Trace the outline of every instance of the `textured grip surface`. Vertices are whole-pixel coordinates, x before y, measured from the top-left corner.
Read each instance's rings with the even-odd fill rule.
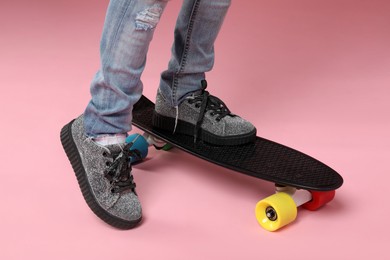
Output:
[[[245,145],[237,146],[214,146],[198,141],[194,144],[194,138],[190,136],[175,134],[159,130],[152,127],[152,116],[154,109],[154,104],[143,95],[133,109],[133,124],[139,128],[158,137],[171,144],[198,157],[222,166],[251,176],[280,184],[292,186],[303,189],[323,191],[339,189],[343,182],[342,177],[335,171],[329,167],[315,159],[307,155],[293,149],[257,136],[256,142]]]

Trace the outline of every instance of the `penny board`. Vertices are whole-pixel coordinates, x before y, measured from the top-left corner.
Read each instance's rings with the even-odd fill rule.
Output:
[[[143,95],[138,102],[134,105],[132,122],[135,126],[148,133],[153,135],[178,148],[195,156],[229,169],[251,176],[275,183],[281,185],[291,186],[301,189],[319,191],[328,191],[338,189],[343,183],[343,178],[333,169],[321,162],[303,153],[296,150],[258,136],[253,143],[237,146],[216,146],[205,143],[200,140],[194,143],[194,137],[155,129],[152,125],[152,116],[154,109],[154,103]]]

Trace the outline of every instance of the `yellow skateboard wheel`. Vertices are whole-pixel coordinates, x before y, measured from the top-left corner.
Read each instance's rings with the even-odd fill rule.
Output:
[[[290,223],[294,221],[297,215],[297,207],[294,201],[291,196],[283,192],[279,192],[262,200],[257,203],[255,210],[257,220],[261,226],[265,229],[269,231],[275,231]]]

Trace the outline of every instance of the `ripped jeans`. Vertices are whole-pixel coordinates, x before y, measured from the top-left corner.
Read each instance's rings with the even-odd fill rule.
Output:
[[[156,0],[111,0],[108,7],[102,35],[100,48],[101,56],[101,66],[91,84],[91,99],[84,113],[84,121],[86,134],[91,137],[108,134],[122,134],[131,131],[132,108],[142,95],[143,85],[140,78],[145,66],[147,52],[156,27],[168,1]],[[183,4],[179,13],[175,27],[171,58],[166,71],[162,72],[159,87],[164,97],[170,100],[172,106],[178,105],[188,94],[201,88],[200,81],[205,78],[205,72],[212,70],[214,59],[214,43],[230,4],[230,0],[183,0]]]

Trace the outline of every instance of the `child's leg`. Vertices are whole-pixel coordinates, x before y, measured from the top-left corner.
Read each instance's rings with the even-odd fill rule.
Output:
[[[88,205],[96,215],[109,224],[118,228],[127,229],[136,226],[142,219],[141,205],[135,190],[136,186],[131,172],[130,157],[133,153],[130,149],[130,144],[125,144],[125,137],[130,128],[132,106],[142,95],[142,85],[140,77],[145,65],[146,53],[154,31],[163,10],[167,2],[156,0],[111,0],[107,12],[101,43],[101,68],[96,75],[91,86],[92,98],[86,109],[84,114],[64,126],[61,132],[61,142],[76,175],[83,195]]]
[[[232,0],[215,0],[211,1],[199,0],[189,0],[183,2],[176,24],[171,59],[168,65],[168,69],[161,74],[160,90],[165,97],[171,97],[170,101],[172,106],[178,105],[188,93],[201,89],[200,81],[205,79],[205,72],[209,71],[213,68],[214,60],[214,44]]]
[[[167,70],[162,73],[159,89],[156,100],[156,112],[152,123],[157,127],[182,134],[193,135],[195,140],[199,138],[206,142],[218,145],[239,145],[253,141],[256,136],[256,129],[252,124],[238,116],[232,114],[225,104],[219,99],[209,95],[205,89],[207,84],[205,80],[205,72],[210,71],[214,63],[214,44],[230,4],[230,0],[190,0],[184,2],[177,21],[171,59]]]
[[[153,36],[154,30],[168,1],[154,0],[111,0],[108,8],[101,41],[101,67],[93,79],[91,86],[91,92],[92,98],[85,111],[84,116],[85,130],[87,135],[94,137],[104,134],[119,134],[128,132],[131,128],[131,113],[133,105],[136,103],[142,94],[143,85],[140,78],[145,66],[146,56],[150,42]]]

